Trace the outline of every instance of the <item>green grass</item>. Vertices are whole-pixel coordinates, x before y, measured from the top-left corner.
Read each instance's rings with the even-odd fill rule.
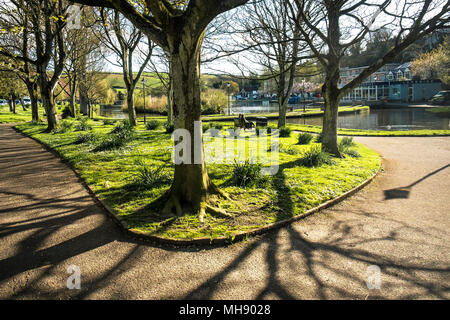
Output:
[[[313,117],[322,115],[323,113],[320,108],[310,108],[305,110],[307,111],[303,113],[303,109],[297,109],[292,112],[287,112],[287,117]],[[226,115],[217,114],[213,115],[202,116],[202,121],[224,121],[231,120],[237,118],[237,115]],[[370,110],[370,106],[359,106],[355,107],[347,106],[339,107],[339,113],[341,114],[359,112]],[[276,112],[269,113],[265,112],[259,113],[254,113],[246,115],[247,118],[254,117],[265,117],[269,119],[278,119],[278,113]]]
[[[447,107],[441,107],[429,108],[425,109],[426,112],[430,112],[433,113],[438,116],[445,117],[450,117],[450,107],[446,106]]]
[[[106,202],[117,214],[125,220],[130,228],[153,235],[178,239],[230,237],[239,232],[252,230],[271,223],[296,216],[355,187],[374,174],[380,168],[380,157],[373,151],[362,145],[354,146],[361,156],[357,158],[349,157],[335,159],[336,165],[322,165],[311,169],[300,164],[304,153],[317,144],[298,145],[296,135],[286,138],[280,138],[280,143],[290,151],[279,153],[280,163],[278,173],[269,177],[264,186],[255,186],[244,188],[234,185],[231,177],[233,173],[233,164],[207,164],[208,173],[214,183],[231,196],[232,201],[217,199],[218,205],[234,217],[224,218],[206,214],[204,223],[200,222],[198,216],[194,213],[172,218],[162,217],[159,213],[163,204],[159,199],[170,186],[170,180],[164,179],[157,183],[136,185],[136,179],[139,175],[158,180],[158,174],[150,168],[158,168],[166,164],[165,173],[171,177],[173,173],[171,162],[172,141],[162,128],[150,131],[139,125],[133,140],[120,149],[101,152],[93,152],[97,144],[113,130],[113,125],[105,125],[101,122],[90,121],[92,132],[100,140],[80,143],[78,131],[56,134],[44,134],[45,125],[20,124],[16,128],[39,140],[56,151],[79,172],[81,176],[100,198]]]
[[[450,130],[418,130],[398,131],[376,130],[347,129],[338,129],[338,135],[357,136],[443,136],[450,135]],[[321,126],[302,125],[296,124],[287,124],[291,129],[297,131],[315,133],[319,133],[323,130]]]
[[[21,105],[16,105],[16,112],[14,115],[13,113],[9,111],[9,106],[7,105],[3,105],[1,106],[0,107],[0,123],[15,123],[26,122],[31,121],[31,106],[30,108],[29,106],[27,111],[23,111]],[[41,118],[43,118],[43,108],[40,108],[39,113]]]

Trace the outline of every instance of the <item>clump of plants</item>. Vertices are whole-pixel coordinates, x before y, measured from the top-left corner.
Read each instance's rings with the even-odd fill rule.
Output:
[[[352,137],[343,137],[339,142],[338,147],[340,152],[351,157],[358,158],[362,156],[359,154],[361,153],[351,148],[356,146],[356,143],[354,142]]]
[[[92,129],[92,126],[88,123],[89,119],[86,117],[80,117],[78,122],[75,127],[75,130],[78,131],[88,131]]]
[[[89,133],[79,133],[75,141],[75,144],[91,143],[95,143],[98,139],[98,136],[95,134],[91,132],[87,132]]]
[[[322,143],[323,137],[323,132],[319,133],[316,137],[316,142],[318,143]]]
[[[73,122],[66,120],[62,120],[57,126],[57,127],[53,129],[53,133],[58,134],[62,133],[66,133],[72,131],[73,127]]]
[[[165,132],[167,133],[171,133],[169,134],[173,133],[173,132],[175,128],[173,123],[167,122],[165,123],[164,124]]]
[[[281,127],[279,130],[279,137],[290,137],[291,133],[291,129],[288,127]]]
[[[150,166],[145,163],[142,159],[138,159],[135,163],[137,166],[137,171],[133,177],[133,184],[139,188],[145,189],[149,189],[161,185],[166,184],[171,182],[171,178],[167,170],[167,164],[165,163],[161,165],[157,166]]]
[[[124,146],[134,138],[135,129],[133,125],[128,121],[124,121],[118,123],[110,133],[108,137],[103,140],[93,151],[104,151],[122,148]]]
[[[149,130],[154,130],[158,129],[161,125],[161,123],[157,120],[150,120],[150,121],[146,123],[146,129]]]
[[[312,134],[308,133],[302,133],[298,135],[298,144],[303,145],[309,144],[313,139],[315,137]]]
[[[296,149],[296,148],[291,145],[287,145],[281,144],[279,148],[279,151],[290,155],[295,155],[300,153],[300,151]],[[270,150],[271,152],[271,147]]]
[[[302,158],[299,161],[301,165],[308,167],[317,167],[323,165],[334,165],[337,163],[333,160],[331,155],[327,153],[322,151],[320,146],[318,145],[314,145],[309,148],[309,149],[305,151]]]
[[[263,175],[261,169],[262,171],[262,164],[258,163],[251,163],[247,160],[243,162],[239,162],[235,160],[233,166],[233,174],[231,180],[233,185],[245,188],[250,187],[257,185],[261,186],[267,183],[267,176]]]
[[[104,125],[114,125],[116,122],[116,120],[110,119],[104,119],[103,122]]]

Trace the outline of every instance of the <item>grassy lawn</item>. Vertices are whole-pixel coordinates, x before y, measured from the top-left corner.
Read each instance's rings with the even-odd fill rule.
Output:
[[[418,130],[398,131],[376,130],[345,129],[338,129],[338,135],[359,136],[441,136],[450,135],[450,130]],[[322,127],[320,126],[303,125],[295,124],[290,124],[287,126],[293,130],[305,132],[318,133],[322,132]]]
[[[99,138],[94,142],[77,143],[77,137],[84,132],[70,131],[66,133],[46,134],[41,133],[45,125],[20,124],[16,127],[26,134],[38,139],[56,151],[72,165],[97,195],[128,223],[129,227],[152,235],[181,239],[204,237],[214,238],[224,236],[232,238],[235,233],[255,229],[268,224],[302,214],[306,211],[355,187],[374,174],[380,167],[380,157],[373,151],[362,145],[352,147],[362,156],[334,159],[335,164],[316,167],[305,167],[300,161],[306,152],[318,143],[311,142],[307,145],[297,145],[297,134],[280,139],[279,170],[274,176],[269,176],[256,185],[247,188],[236,186],[233,180],[233,164],[219,164],[207,163],[207,170],[213,182],[230,195],[232,201],[216,199],[216,204],[226,211],[231,217],[225,217],[207,214],[204,223],[200,222],[197,214],[188,214],[181,216],[164,217],[159,214],[163,204],[159,199],[170,186],[173,169],[171,158],[172,142],[170,134],[165,133],[162,128],[152,131],[145,130],[142,124],[138,126],[134,139],[122,148],[110,151],[94,151],[101,141],[110,136],[114,125],[106,125],[99,121],[90,121],[91,131]],[[150,184],[145,184],[137,177],[144,172],[152,172],[156,176],[154,169],[166,165],[159,173],[160,177]]]
[[[319,116],[323,114],[320,108],[308,108],[304,113],[302,109],[297,109],[292,112],[287,112],[287,117],[310,117]],[[217,114],[215,115],[208,115],[202,116],[202,121],[228,121],[234,119],[238,117],[238,115],[223,115]],[[339,113],[341,114],[357,112],[365,111],[370,110],[370,106],[358,106],[354,107],[350,106],[343,106],[339,108]],[[269,119],[278,119],[278,115],[277,111],[272,113],[254,113],[245,115],[247,118],[254,117],[265,117]]]
[[[445,117],[450,117],[450,106],[445,106],[443,107],[439,107],[424,109],[428,112],[434,113],[435,115]]]
[[[31,108],[29,108],[26,112],[22,109],[21,105],[16,105],[16,113],[14,114],[9,111],[9,106],[7,105],[1,105],[0,108],[0,123],[13,123],[26,122],[31,121]],[[42,108],[40,114],[42,118]]]

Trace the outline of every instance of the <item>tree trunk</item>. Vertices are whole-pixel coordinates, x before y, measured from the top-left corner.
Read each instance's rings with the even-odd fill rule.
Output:
[[[167,119],[168,123],[173,123],[173,93],[174,95],[173,88],[173,80],[172,69],[170,59],[169,62],[169,77],[167,95],[168,102]]]
[[[45,79],[44,81],[41,81],[41,87],[40,85],[41,91],[41,96],[46,114],[47,120],[47,128],[44,132],[50,132],[54,129],[55,129],[57,125],[56,110],[53,98],[53,93],[51,88]],[[45,78],[46,77],[46,73],[44,73]]]
[[[137,119],[136,110],[134,104],[134,92],[135,88],[132,86],[128,87],[127,88],[127,101],[128,115],[128,119],[130,123],[134,126],[138,125],[137,124]]]
[[[31,83],[31,82],[26,84],[27,88],[30,97],[32,116],[32,122],[34,123],[38,123],[40,119],[39,120],[38,103],[38,92],[37,83],[35,82]]]
[[[179,84],[173,87],[173,112],[175,129],[186,129],[190,134],[191,141],[190,156],[190,163],[179,164],[175,164],[175,170],[173,183],[167,194],[169,198],[163,211],[167,213],[174,209],[178,215],[188,212],[199,212],[201,222],[205,212],[208,195],[212,193],[221,194],[219,190],[213,185],[208,176],[204,160],[202,137],[202,129],[200,119],[201,114],[200,93],[200,52],[203,35],[197,40],[187,37],[176,37],[175,45],[171,50],[173,82]]]
[[[25,108],[25,104],[22,96],[20,99],[20,100],[23,111],[27,111],[26,106]]]
[[[340,97],[338,93],[338,89],[337,84],[326,81],[324,87],[323,93],[325,106],[323,120],[322,143],[322,151],[327,152],[337,157],[341,157],[338,147],[337,138],[338,110]]]
[[[279,128],[285,127],[286,125],[286,116],[288,103],[289,99],[287,99],[284,97],[279,97],[278,100],[279,108],[278,127]]]

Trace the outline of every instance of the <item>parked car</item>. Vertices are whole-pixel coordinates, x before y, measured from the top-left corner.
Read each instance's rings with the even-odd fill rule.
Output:
[[[448,90],[444,91],[440,91],[430,99],[430,102],[433,104],[439,105],[446,104],[450,104],[450,91]]]
[[[8,101],[4,99],[0,99],[0,105],[7,105],[8,103]]]

